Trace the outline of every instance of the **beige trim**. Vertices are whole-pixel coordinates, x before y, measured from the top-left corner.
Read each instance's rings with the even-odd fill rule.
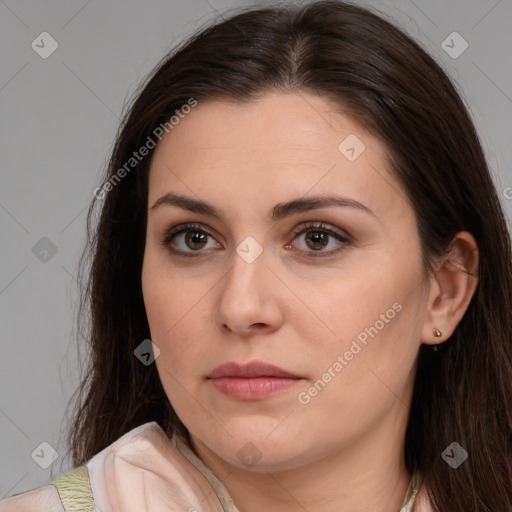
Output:
[[[81,466],[60,476],[51,482],[57,489],[66,512],[95,512],[94,502],[90,485],[87,466]]]

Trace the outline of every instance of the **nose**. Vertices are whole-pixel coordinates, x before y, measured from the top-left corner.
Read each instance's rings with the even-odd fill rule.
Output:
[[[246,338],[256,334],[266,334],[279,329],[283,321],[283,285],[268,268],[268,261],[264,250],[258,258],[250,263],[246,261],[236,252],[233,256],[233,264],[217,289],[216,307],[214,308],[215,324],[226,333],[233,333],[240,337]]]

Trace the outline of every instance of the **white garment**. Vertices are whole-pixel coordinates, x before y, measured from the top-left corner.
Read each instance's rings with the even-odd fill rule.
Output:
[[[174,436],[171,440],[156,422],[150,422],[136,428],[127,433],[93,457],[85,464],[89,477],[90,489],[94,503],[89,509],[98,512],[239,512],[224,486],[193,452],[182,437]],[[79,507],[76,500],[65,508],[62,503],[63,499],[53,484],[48,484],[0,501],[0,512],[70,512],[74,507],[81,512],[85,509],[83,493]],[[399,512],[429,512],[430,508],[423,497],[414,505],[419,479],[414,478]]]

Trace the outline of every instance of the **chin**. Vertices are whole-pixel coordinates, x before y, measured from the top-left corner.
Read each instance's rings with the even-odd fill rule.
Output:
[[[233,438],[223,436],[222,442],[219,446],[219,439],[208,440],[209,447],[230,465],[253,472],[276,472],[290,470],[301,466],[307,463],[306,446],[304,442],[297,443],[298,435],[284,429],[279,433],[271,431],[275,428],[275,422],[273,427],[263,429],[258,432],[253,430],[249,434],[247,426],[238,430],[229,430]]]

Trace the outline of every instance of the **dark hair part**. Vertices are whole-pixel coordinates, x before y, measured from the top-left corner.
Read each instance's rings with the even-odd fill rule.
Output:
[[[512,496],[512,385],[511,322],[512,260],[509,231],[475,127],[464,104],[448,76],[420,45],[391,23],[366,8],[335,0],[296,6],[287,5],[246,10],[197,32],[162,60],[139,89],[120,126],[104,180],[109,181],[160,124],[165,122],[189,100],[224,99],[245,103],[270,92],[309,92],[331,99],[387,145],[390,168],[416,213],[426,272],[430,272],[434,255],[444,255],[454,235],[464,229],[473,234],[479,247],[478,286],[469,306],[453,335],[434,352],[422,344],[418,357],[418,367],[405,441],[406,462],[409,472],[420,471],[435,511],[460,512],[501,512],[511,510]],[[92,200],[87,219],[88,246],[80,259],[81,275],[88,279],[81,289],[80,317],[90,323],[84,335],[89,346],[88,368],[79,390],[68,441],[75,465],[82,464],[132,428],[156,420],[169,435],[187,432],[171,407],[162,386],[155,365],[145,367],[134,355],[134,349],[150,335],[141,288],[141,273],[146,236],[148,179],[152,151],[100,200]],[[447,446],[456,440],[470,455],[458,469],[452,469],[440,456]],[[96,203],[102,205],[96,229],[90,228]]]

